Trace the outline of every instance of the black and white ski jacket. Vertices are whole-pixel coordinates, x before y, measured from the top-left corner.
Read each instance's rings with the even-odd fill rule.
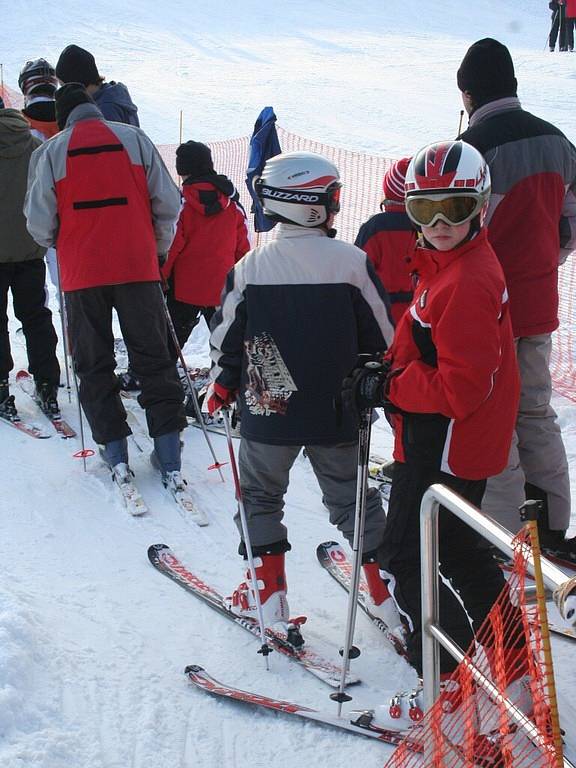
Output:
[[[242,437],[258,442],[281,445],[335,444],[357,440],[358,426],[355,415],[334,408],[343,379],[354,368],[359,352],[383,352],[392,341],[393,330],[387,297],[365,253],[355,246],[327,237],[325,231],[280,223],[276,240],[248,252],[228,274],[220,307],[212,320],[211,351],[213,362],[212,379],[227,389],[238,390]]]

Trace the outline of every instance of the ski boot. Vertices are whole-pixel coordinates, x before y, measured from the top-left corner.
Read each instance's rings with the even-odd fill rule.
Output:
[[[47,382],[36,381],[36,386],[35,399],[42,411],[51,419],[59,419],[61,416],[57,399],[58,385]]]
[[[141,384],[140,380],[136,377],[133,371],[129,368],[128,370],[120,374],[119,373],[117,377],[119,384],[120,390],[127,392],[137,391],[141,391]]]
[[[272,627],[279,624],[286,633],[289,629],[289,608],[286,593],[287,588],[284,567],[285,553],[271,555],[265,554],[254,557],[254,563],[262,612],[265,626]],[[256,600],[249,568],[247,568],[243,580],[230,597],[226,598],[226,603],[230,611],[239,616],[245,616],[258,622],[259,618]]]
[[[380,619],[388,627],[387,637],[401,655],[406,653],[406,633],[395,602],[389,592],[387,584],[381,577],[378,564],[370,553],[363,556],[363,570],[368,585],[369,595],[369,607],[370,613]]]
[[[18,414],[16,409],[14,396],[9,394],[9,383],[7,379],[3,380],[0,380],[0,417],[1,417],[9,421],[15,421],[19,420]]]

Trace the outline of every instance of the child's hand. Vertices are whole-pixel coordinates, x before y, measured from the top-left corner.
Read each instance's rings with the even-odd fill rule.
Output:
[[[231,390],[226,388],[215,382],[214,382],[209,385],[206,396],[206,400],[209,414],[212,415],[217,411],[232,404],[236,398],[237,390]]]

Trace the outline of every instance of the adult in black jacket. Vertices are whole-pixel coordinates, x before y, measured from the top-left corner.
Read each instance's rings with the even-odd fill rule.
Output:
[[[550,368],[551,333],[558,328],[558,267],[576,247],[576,149],[556,127],[523,110],[519,101],[513,63],[508,49],[496,40],[488,38],[477,42],[467,51],[456,78],[469,116],[469,127],[460,138],[476,147],[484,156],[490,168],[492,191],[487,217],[488,237],[503,268],[506,279],[521,382],[521,395],[514,441],[507,470],[489,481],[481,508],[513,532],[521,526],[518,509],[527,497],[541,499],[545,507],[540,524],[542,544],[545,548],[576,560],[576,539],[566,539],[565,534],[570,522],[571,505],[568,463],[556,414],[550,403],[552,392]]]

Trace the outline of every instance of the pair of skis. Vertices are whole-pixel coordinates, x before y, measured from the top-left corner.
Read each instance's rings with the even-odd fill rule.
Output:
[[[46,413],[42,408],[40,403],[36,395],[36,389],[34,380],[27,370],[20,370],[16,376],[16,381],[20,388],[33,402],[38,408],[42,414],[50,423],[57,434],[64,439],[76,437],[76,431],[64,420],[60,414],[55,415]],[[51,437],[51,434],[36,424],[25,421],[18,415],[11,418],[0,414],[0,420],[12,427],[29,436],[38,439],[46,439]]]
[[[183,515],[200,526],[207,526],[210,522],[204,511],[195,504],[186,487],[186,483],[184,480],[182,485],[173,489],[166,487],[166,491],[171,497]],[[133,474],[123,482],[118,482],[117,478],[113,476],[113,480],[117,487],[124,505],[129,513],[134,516],[141,516],[148,513],[149,509],[135,481]],[[132,430],[132,440],[138,451],[142,453],[150,452],[150,465],[160,476],[161,472],[155,457],[153,443],[147,432],[143,428],[135,414],[129,407],[126,411],[128,424]]]
[[[212,694],[282,712],[342,729],[354,733],[370,737],[395,746],[408,739],[411,749],[422,750],[416,738],[411,740],[410,731],[382,729],[372,723],[373,718],[370,710],[355,711],[341,717],[290,702],[248,692],[226,685],[218,681],[199,665],[189,665],[185,671],[190,681],[197,687]],[[216,611],[255,636],[259,637],[258,622],[250,618],[237,616],[229,610],[221,594],[193,573],[175,554],[169,547],[163,544],[157,544],[148,548],[148,559],[157,570],[206,603]],[[283,632],[268,629],[266,639],[271,648],[296,662],[315,677],[331,687],[339,688],[342,667],[328,658],[329,649],[322,649],[321,644],[314,640],[312,645],[294,646]],[[326,550],[333,553],[338,545],[332,542],[318,546],[318,557],[322,565],[344,586],[348,574],[339,577],[337,564],[343,561],[326,555]],[[352,685],[361,681],[350,673],[346,685]],[[384,623],[368,614],[381,630],[385,629]]]

